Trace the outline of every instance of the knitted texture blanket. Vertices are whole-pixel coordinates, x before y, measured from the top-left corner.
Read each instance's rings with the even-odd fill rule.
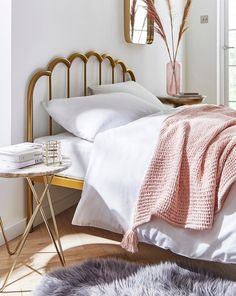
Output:
[[[132,252],[136,252],[138,240],[136,230],[137,227],[150,221],[153,216],[157,216],[178,227],[189,228],[197,230],[206,230],[212,227],[214,216],[221,208],[229,190],[231,185],[236,179],[236,111],[224,106],[206,105],[197,105],[192,107],[187,107],[174,114],[169,116],[164,122],[161,129],[160,136],[142,186],[140,192],[136,208],[133,227],[127,231],[122,241],[121,246]]]

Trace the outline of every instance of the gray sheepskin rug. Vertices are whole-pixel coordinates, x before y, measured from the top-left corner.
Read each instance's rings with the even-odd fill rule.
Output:
[[[99,296],[103,295],[112,296],[180,296],[192,296],[221,295],[232,296],[236,296],[236,283],[219,277],[214,273],[205,270],[180,266],[175,263],[163,263],[156,265],[142,265],[114,259],[94,259],[82,263],[82,264],[66,268],[56,270],[45,275],[36,289],[33,295],[38,296]]]

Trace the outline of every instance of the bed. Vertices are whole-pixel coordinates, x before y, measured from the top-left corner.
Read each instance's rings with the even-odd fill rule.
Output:
[[[145,117],[130,123],[128,125],[109,130],[99,135],[96,139],[85,179],[86,180],[83,195],[77,207],[73,220],[73,224],[81,226],[91,226],[106,229],[118,233],[123,233],[132,227],[135,210],[135,206],[144,177],[144,173],[147,169],[153,154],[153,148],[156,144],[156,134],[160,132],[161,124],[168,115],[165,115]],[[170,224],[158,217],[153,218],[150,222],[142,225],[137,229],[139,241],[155,245],[164,249],[168,249],[176,254],[195,259],[236,264],[236,234],[235,230],[236,212],[236,201],[235,197],[236,193],[236,184],[234,183],[220,212],[216,214],[212,229],[208,230],[198,230],[181,228]],[[103,171],[98,174],[101,163],[103,163]],[[127,144],[127,138],[129,138],[129,143]],[[121,150],[124,157],[121,157]],[[111,173],[115,169],[115,173]]]
[[[66,83],[64,87],[67,99],[71,97],[71,82],[73,78],[71,72],[71,68],[74,63],[79,60],[82,64],[82,70],[80,79],[81,83],[81,89],[84,96],[88,95],[88,89],[90,72],[93,72],[97,79],[100,86],[103,80],[103,65],[106,70],[105,76],[109,75],[109,81],[114,84],[117,79],[116,74],[123,81],[130,80],[135,81],[135,75],[125,64],[125,63],[118,59],[114,59],[110,54],[100,54],[94,51],[90,51],[84,54],[78,52],[71,54],[68,58],[58,57],[51,60],[48,64],[46,68],[38,70],[33,74],[29,82],[27,93],[27,141],[32,142],[37,138],[34,133],[34,118],[38,112],[34,110],[34,105],[36,105],[35,98],[35,90],[42,78],[46,78],[47,96],[48,100],[53,100],[53,73],[59,64],[65,66],[66,76]],[[61,175],[55,176],[51,184],[54,185],[75,189],[82,190],[83,186],[83,178],[81,178],[77,172],[76,177],[77,178],[71,177],[71,173],[69,173],[70,177]],[[29,221],[32,214],[33,206],[33,197],[30,189],[28,187],[27,192],[27,217]],[[53,134],[53,122],[51,117],[48,117],[48,127],[47,131],[44,131],[43,136],[52,136],[55,132]],[[90,69],[88,66],[89,60],[96,60]],[[43,183],[42,178],[35,178],[33,182]],[[84,174],[85,167],[80,168],[82,175]],[[37,141],[43,140],[41,136]],[[77,75],[74,74],[77,80]],[[83,146],[88,146],[87,143]]]
[[[73,129],[76,122],[61,124],[69,131],[52,136],[61,140],[65,148],[76,163],[76,156],[74,156],[72,146],[77,147],[76,149],[83,158],[82,162],[76,167],[62,175],[55,177],[52,184],[72,188],[83,190],[82,197],[77,207],[73,220],[73,224],[81,226],[93,226],[119,233],[123,233],[131,227],[140,184],[144,177],[152,156],[152,151],[160,132],[163,122],[176,110],[158,106],[153,107],[148,103],[146,114],[123,124],[111,127],[96,134],[95,141],[93,138],[85,140],[77,138]],[[139,228],[138,233],[139,241],[155,245],[164,249],[168,249],[177,254],[196,259],[232,264],[236,264],[236,234],[235,230],[236,212],[236,201],[234,197],[236,193],[236,187],[235,182],[229,193],[223,209],[216,215],[213,228],[205,231],[177,228],[158,217],[150,223]],[[115,83],[115,65],[120,65],[123,83],[127,77],[135,82],[134,73],[126,67],[124,63],[119,60],[115,60],[109,55],[101,55],[94,52],[90,52],[84,55],[78,53],[71,55],[68,59],[58,58],[50,62],[47,69],[36,72],[30,82],[28,92],[28,118],[27,122],[28,132],[28,141],[34,141],[33,128],[33,110],[34,88],[40,77],[47,75],[49,84],[49,102],[55,102],[59,100],[52,100],[52,83],[51,78],[53,70],[58,63],[64,63],[67,68],[67,97],[70,98],[70,71],[71,63],[77,58],[82,59],[84,66],[84,95],[87,95],[87,74],[86,65],[90,57],[95,57],[99,65],[98,71],[99,87],[94,89],[98,95],[104,91],[102,84],[102,64],[107,59],[111,68],[111,84]],[[49,135],[37,138],[37,142],[46,141],[52,134],[52,118],[49,116]],[[28,191],[28,218],[32,212],[32,197]],[[66,103],[62,101],[58,122],[60,123],[60,116],[63,116],[63,109]],[[74,101],[75,107],[78,100],[71,97]],[[42,182],[38,177],[34,182]],[[54,115],[52,111],[48,109],[49,114]],[[73,116],[73,106],[71,112]],[[84,177],[86,182],[84,187]],[[119,104],[115,107],[120,108]]]

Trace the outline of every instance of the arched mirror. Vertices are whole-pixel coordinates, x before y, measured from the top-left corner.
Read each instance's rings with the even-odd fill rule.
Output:
[[[125,40],[130,43],[141,44],[150,44],[153,42],[154,36],[154,30],[153,21],[149,18],[146,7],[146,3],[142,0],[124,0],[125,14]]]

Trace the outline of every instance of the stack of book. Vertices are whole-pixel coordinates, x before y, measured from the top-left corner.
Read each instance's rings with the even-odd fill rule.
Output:
[[[40,163],[42,162],[42,146],[41,144],[25,142],[25,143],[18,144],[9,146],[3,147],[0,148],[0,168],[6,170],[17,169],[21,168]]]
[[[174,95],[174,97],[179,98],[194,99],[202,99],[205,97],[200,94],[196,92],[181,92],[177,95]]]

